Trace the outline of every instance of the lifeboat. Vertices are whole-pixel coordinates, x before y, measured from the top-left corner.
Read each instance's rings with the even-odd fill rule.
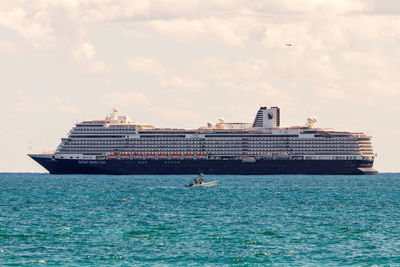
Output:
[[[197,157],[206,157],[206,154],[197,154]]]
[[[165,154],[158,154],[158,157],[167,157],[169,155]]]
[[[142,157],[142,154],[133,154],[133,157],[137,158]]]
[[[108,154],[108,157],[116,157],[118,155],[114,154]]]
[[[172,157],[180,157],[180,154],[171,154]]]
[[[192,154],[184,154],[184,157],[192,157],[194,155]]]
[[[127,154],[120,154],[120,157],[129,157],[131,155]]]
[[[242,162],[250,163],[254,163],[256,162],[256,158],[255,157],[247,156],[249,157],[244,157],[242,158]]]
[[[261,154],[262,157],[268,159],[272,159],[273,156],[272,153],[268,152],[269,153],[265,153]]]
[[[156,156],[153,154],[146,154],[145,157],[151,158]]]
[[[289,158],[289,157],[288,153],[284,152],[279,152],[275,154],[275,157],[281,159],[285,159]]]

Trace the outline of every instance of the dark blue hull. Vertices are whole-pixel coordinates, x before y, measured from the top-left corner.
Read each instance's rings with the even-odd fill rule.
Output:
[[[205,174],[244,174],[248,175],[255,174],[377,174],[378,172],[372,168],[373,161],[365,160],[280,160],[276,159],[272,160],[258,160],[255,162],[243,162],[240,160],[202,160],[180,159],[171,159],[167,160],[155,159],[138,160],[134,159],[118,159],[96,160],[60,159],[54,159],[48,157],[29,155],[52,174],[116,174],[120,175],[127,174],[197,174],[201,172]]]

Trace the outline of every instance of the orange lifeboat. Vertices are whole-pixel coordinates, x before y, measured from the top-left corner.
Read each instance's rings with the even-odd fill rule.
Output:
[[[172,157],[180,157],[180,154],[171,154]]]
[[[142,154],[133,154],[133,157],[137,158],[142,157]]]
[[[153,154],[146,154],[145,157],[149,157],[150,158],[156,156]]]
[[[114,154],[108,154],[108,157],[116,157],[118,155]]]
[[[120,154],[120,157],[129,157],[131,155],[127,154]]]
[[[184,154],[184,157],[192,157],[194,155],[192,154]]]
[[[206,154],[197,154],[197,157],[206,157]]]

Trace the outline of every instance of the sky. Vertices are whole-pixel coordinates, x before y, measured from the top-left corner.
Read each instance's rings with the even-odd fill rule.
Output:
[[[308,116],[318,117],[318,127],[361,132],[371,135],[374,149],[378,155],[373,166],[381,172],[400,172],[398,153],[400,147],[400,2],[396,0],[196,0],[142,0],[138,1],[124,0],[0,0],[0,121],[0,172],[46,172],[25,154],[54,150],[77,121],[101,119],[114,107],[137,122],[163,127],[196,128],[210,121],[215,122],[221,117],[230,122],[252,122],[259,106],[280,106],[282,126],[304,125]]]

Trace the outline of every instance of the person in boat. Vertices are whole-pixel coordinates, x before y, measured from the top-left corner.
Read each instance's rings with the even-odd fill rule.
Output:
[[[201,184],[204,182],[204,174],[202,173],[200,173],[199,177],[195,178],[196,183]]]

